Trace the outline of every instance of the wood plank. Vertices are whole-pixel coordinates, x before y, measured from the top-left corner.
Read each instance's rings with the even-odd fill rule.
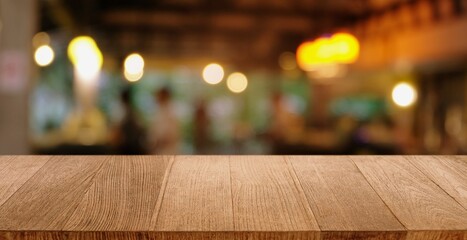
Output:
[[[461,161],[467,162],[467,155],[457,155],[453,156],[451,156],[449,157],[457,159]]]
[[[451,157],[444,156],[430,157],[412,156],[406,158],[439,186],[443,189],[452,197],[466,209],[467,209],[467,162]]]
[[[467,231],[410,231],[407,235],[407,236],[406,240],[467,240]]]
[[[345,239],[360,240],[397,240],[406,239],[407,232],[403,231],[377,231],[373,232],[363,231],[325,231],[321,233],[321,239],[324,240],[337,240],[337,239],[341,240]]]
[[[1,170],[7,166],[11,163],[12,159],[16,158],[16,156],[12,155],[4,155],[0,156],[0,170]]]
[[[139,240],[160,239],[158,235],[154,234],[154,236],[149,234],[146,232],[119,231],[115,232],[85,232],[78,231],[74,232],[54,231],[12,231],[10,232],[0,232],[0,240],[104,240],[108,239],[117,240]]]
[[[175,156],[122,156],[106,157],[84,156],[0,156],[0,201],[3,191],[10,195],[0,207],[0,240],[31,240],[60,239],[77,240],[130,239],[224,239],[241,240],[272,239],[278,240],[319,239],[467,239],[467,211],[463,205],[466,179],[465,168],[467,163],[462,156],[436,157],[408,157],[392,156],[388,157],[248,156]]]
[[[149,239],[166,240],[267,240],[312,240],[316,238],[310,237],[310,232],[247,232],[233,231],[231,232],[171,232],[153,233],[149,233]]]
[[[86,156],[58,156],[52,158],[9,199],[0,207],[0,230],[13,230],[17,231],[26,230],[61,230],[67,220],[78,205],[91,185],[94,176],[100,168],[103,162],[108,157]]]
[[[380,157],[368,157],[358,156],[352,157],[357,166],[365,176],[368,181],[399,220],[408,230],[467,230],[467,211],[426,176],[421,172],[405,158],[396,156]]]
[[[396,236],[402,237],[404,233],[405,229],[391,212],[365,179],[353,162],[347,157],[330,156],[328,157],[317,156],[313,157],[289,157],[288,160],[293,167],[304,190],[310,205],[322,231],[331,231],[325,235],[331,237],[333,233],[337,234],[336,237],[341,237],[341,232],[352,231],[362,231],[358,237],[363,237],[365,233],[372,237],[378,236],[376,239],[388,238]],[[375,234],[374,231],[384,231],[384,234]]]
[[[41,168],[50,158],[49,156],[24,156],[16,157],[11,156],[7,157],[0,157],[0,206],[8,200],[19,188]]]
[[[317,232],[319,228],[307,201],[303,191],[292,175],[284,157],[280,156],[237,156],[230,160],[231,168],[233,202],[235,230],[240,231],[310,231],[310,236],[318,236]]]
[[[68,237],[66,233],[60,232],[46,232],[24,231],[22,232],[14,231],[12,232],[0,232],[0,240],[59,240],[68,239]]]
[[[159,231],[233,231],[233,224],[231,190],[228,156],[220,156],[216,157],[208,156],[176,156],[175,160],[168,178],[159,214],[152,229]]]
[[[313,240],[309,236],[309,232],[229,232],[207,231],[192,231],[174,232],[170,231],[166,232],[150,232],[128,231],[112,231],[108,232],[98,231],[74,231],[70,232],[56,231],[28,231],[24,232],[0,232],[0,240],[64,240],[102,240],[111,239],[116,240],[120,239],[125,240],[261,240],[265,239],[270,240]]]
[[[102,169],[95,179],[93,184],[76,210],[65,226],[65,230],[94,231],[132,231],[145,230],[149,229],[151,219],[156,212],[156,206],[166,171],[174,157],[162,156],[114,156],[103,165]]]

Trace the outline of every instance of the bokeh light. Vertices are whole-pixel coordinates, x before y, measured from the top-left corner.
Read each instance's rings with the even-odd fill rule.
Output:
[[[283,70],[292,70],[296,69],[297,66],[295,54],[291,52],[283,52],[279,57],[279,61],[278,59],[279,65]]]
[[[132,53],[134,54],[131,54],[125,59],[124,64],[125,71],[131,74],[137,74],[144,70],[144,60],[142,56],[136,53]]]
[[[314,45],[314,54],[312,60],[312,64],[324,64],[335,63],[337,62],[335,57],[336,55],[335,47],[333,44],[332,38],[322,37],[315,40]]]
[[[417,98],[417,93],[414,87],[408,83],[398,83],[394,88],[392,92],[392,98],[394,102],[397,106],[404,107],[408,107],[415,103],[415,102]]]
[[[68,47],[68,55],[72,63],[73,63],[78,74],[81,78],[90,79],[95,78],[99,72],[102,66],[103,62],[103,56],[96,43],[91,37],[85,36],[81,36],[76,38],[71,41]]]
[[[35,61],[38,66],[44,67],[49,65],[53,62],[55,55],[53,50],[50,46],[46,45],[43,45],[36,49],[34,56]]]
[[[349,34],[345,33],[338,33],[334,35],[333,34],[332,40],[331,38],[333,49],[334,47],[335,55],[335,60],[340,63],[345,63],[347,64],[352,63],[356,61],[359,55],[360,46],[358,40],[353,36]]]
[[[315,53],[314,42],[308,41],[310,42],[305,42],[300,45],[297,50],[296,59],[297,57],[297,62],[301,69],[308,71],[313,67],[313,60],[315,56]]]
[[[297,62],[301,69],[305,71],[313,71],[317,65],[330,64],[348,64],[353,63],[358,59],[360,48],[358,40],[352,35],[345,33],[338,33],[328,37],[323,37],[319,38],[314,41],[308,41],[301,44],[297,50]]]
[[[36,34],[35,34],[32,40],[32,43],[35,48],[39,48],[41,46],[45,45],[49,45],[50,43],[50,39],[49,35],[45,32],[40,32]]]
[[[144,74],[144,70],[141,70],[140,72],[133,74],[126,71],[124,71],[124,77],[130,82],[134,82],[138,81],[142,78]]]
[[[240,93],[244,91],[247,87],[248,85],[248,81],[247,77],[243,74],[238,72],[234,73],[233,73],[228,77],[227,82],[227,86],[229,89],[231,91],[235,93]]]
[[[224,70],[221,65],[215,63],[211,63],[204,68],[203,71],[202,75],[205,82],[212,85],[220,83],[223,80],[224,76]]]
[[[144,67],[145,63],[143,58],[140,54],[134,53],[132,54],[131,54],[125,59],[124,64],[124,75],[127,80],[131,82],[133,82],[137,81],[141,79],[144,73]]]

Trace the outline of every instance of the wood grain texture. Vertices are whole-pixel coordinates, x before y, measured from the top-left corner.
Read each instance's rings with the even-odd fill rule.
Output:
[[[61,231],[28,231],[26,232],[0,232],[0,240],[110,240],[192,240],[315,240],[314,236],[310,236],[310,232],[222,232],[200,231],[191,232],[191,231],[176,232],[172,231],[166,232],[150,232],[126,231],[106,232],[100,231],[96,232],[80,231],[69,231],[65,232]]]
[[[467,231],[411,231],[409,232],[408,232],[406,240],[467,240]]]
[[[0,232],[0,240],[65,240],[69,239],[67,233],[61,232],[54,232],[32,231],[14,231],[12,232]]]
[[[319,231],[319,228],[307,201],[302,189],[292,176],[284,157],[280,156],[257,157],[253,156],[238,156],[230,159],[231,170],[234,219],[235,230],[240,231]]]
[[[2,155],[4,156],[0,156],[0,170],[1,170],[7,166],[11,163],[12,159],[16,158],[16,156],[12,155]]]
[[[316,239],[314,235],[310,234],[310,232],[250,232],[230,231],[232,232],[173,232],[153,233],[149,233],[149,239],[153,240],[157,240],[161,239],[166,240],[200,240],[198,239],[207,240],[312,240]]]
[[[435,240],[452,239],[467,240],[467,211],[464,206],[467,162],[464,156],[415,156],[411,157],[391,156],[383,157],[285,156],[64,156],[0,156],[0,200],[4,199],[0,207],[0,240],[86,240],[123,239],[128,240],[177,239],[188,240],[209,239],[250,240],[271,239],[275,240],[328,239],[394,239]]]
[[[389,157],[367,157],[357,156],[352,158],[358,167],[375,190],[389,207],[402,224],[409,230],[467,230],[467,211],[406,159],[407,158],[394,156]]]
[[[444,156],[427,158],[419,156],[414,156],[406,158],[413,164],[439,186],[443,189],[452,197],[466,209],[467,209],[467,162],[451,157]]]
[[[321,234],[321,240],[335,240],[339,239],[340,240],[344,239],[361,240],[397,240],[406,239],[407,233],[404,231],[376,231],[372,232],[366,231],[322,231]]]
[[[19,188],[41,168],[50,158],[49,156],[22,156],[18,157],[9,156],[5,157],[0,157],[0,206],[8,200]]]
[[[72,216],[67,222],[64,228],[68,230],[91,231],[132,231],[145,230],[149,229],[152,216],[157,213],[156,206],[166,171],[174,157],[158,156],[115,156],[105,162],[100,172],[96,177],[93,184]]]
[[[230,177],[228,156],[220,156],[216,157],[208,156],[176,156],[168,179],[167,184],[154,230],[163,231],[233,231],[232,203]]]
[[[0,230],[62,230],[66,221],[71,215],[83,197],[90,186],[94,176],[101,166],[106,157],[86,156],[63,157],[59,156],[52,158],[12,196],[0,207]]]
[[[340,157],[336,156],[322,157],[317,156],[315,157],[290,157],[289,162],[293,167],[304,190],[309,203],[322,231],[367,231],[371,236],[375,235],[373,231],[388,231],[388,236],[394,236],[394,233],[389,231],[403,231],[405,229],[387,207],[377,194],[368,183],[353,162],[347,157]],[[326,236],[330,236],[333,232],[329,232]],[[379,234],[380,237],[384,237],[384,234]]]

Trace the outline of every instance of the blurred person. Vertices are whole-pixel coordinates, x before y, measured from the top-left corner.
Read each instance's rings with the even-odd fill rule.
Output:
[[[204,100],[199,100],[196,105],[194,115],[194,146],[197,154],[205,154],[208,152],[209,148],[210,135],[209,130],[210,120],[207,113],[206,104]]]
[[[234,124],[233,131],[232,146],[233,146],[232,150],[233,150],[235,154],[244,154],[248,152],[248,148],[251,143],[252,138],[253,134],[253,130],[252,127],[249,122],[243,121],[239,121]]]
[[[273,153],[279,154],[283,145],[286,144],[295,143],[301,139],[303,131],[303,119],[298,116],[291,111],[287,106],[284,101],[282,93],[277,92],[272,95],[271,103],[272,105],[272,116],[271,123],[268,130],[268,138],[272,141],[273,149]]]
[[[353,151],[353,144],[352,146],[353,137],[358,127],[358,121],[354,116],[350,115],[343,115],[336,120],[335,129],[336,144],[340,150],[339,154],[351,154]]]
[[[114,138],[115,144],[117,148],[117,153],[127,155],[140,154],[145,154],[145,132],[143,127],[138,118],[136,111],[132,108],[131,103],[131,96],[130,91],[131,90],[127,89],[122,92],[121,96],[121,100],[124,108],[124,116],[116,131]]]
[[[398,148],[400,154],[415,154],[419,153],[419,145],[417,139],[414,134],[412,130],[412,123],[409,115],[399,115],[397,121],[395,121],[392,127],[395,144]]]
[[[463,138],[465,137],[462,130],[463,126],[463,110],[462,106],[456,104],[448,107],[444,118],[444,128],[445,134],[442,148],[440,153],[447,155],[458,154],[462,153],[462,147]]]
[[[295,115],[287,107],[283,99],[283,95],[279,92],[275,92],[272,97],[272,120],[270,125],[269,130],[270,137],[274,140],[279,141],[287,139],[289,131],[293,126]]]
[[[156,94],[155,99],[158,106],[158,110],[154,119],[150,127],[149,146],[151,154],[177,154],[179,149],[180,135],[180,130],[178,120],[175,115],[173,106],[172,105],[172,97],[171,93],[169,89],[165,87],[160,90]]]

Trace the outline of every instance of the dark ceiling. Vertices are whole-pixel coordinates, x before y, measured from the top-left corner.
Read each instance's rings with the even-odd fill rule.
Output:
[[[225,60],[247,67],[276,67],[277,56],[284,51],[294,51],[300,42],[307,38],[311,38],[349,26],[359,20],[384,9],[391,8],[408,1],[398,0],[131,0],[42,0],[42,30],[69,29],[75,34],[91,34],[96,37],[104,51],[115,56],[122,56],[132,51],[138,51],[160,56],[176,57],[208,57]]]

